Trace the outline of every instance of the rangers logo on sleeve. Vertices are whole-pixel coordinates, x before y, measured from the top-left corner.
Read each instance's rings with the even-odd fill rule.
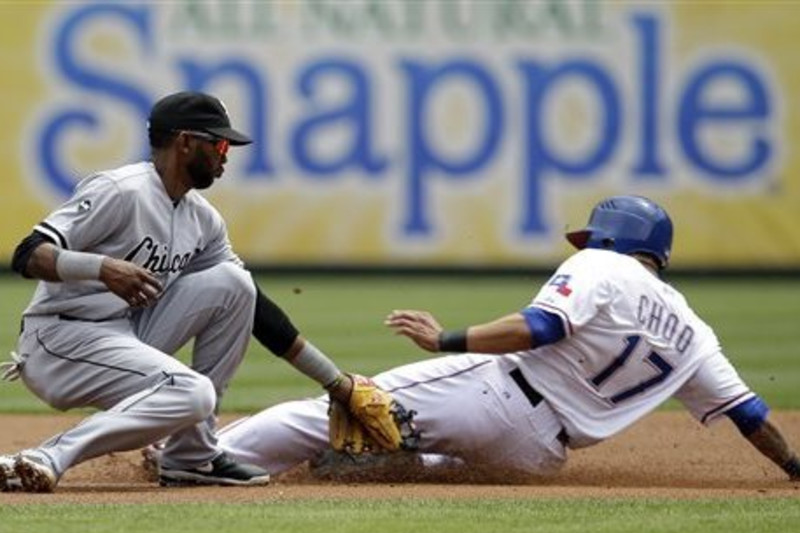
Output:
[[[572,275],[562,274],[558,274],[553,277],[548,284],[548,286],[553,286],[557,287],[556,292],[567,298],[572,292],[572,289],[568,285],[571,279]]]

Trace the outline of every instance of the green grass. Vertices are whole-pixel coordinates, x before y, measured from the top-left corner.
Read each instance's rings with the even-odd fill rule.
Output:
[[[0,530],[18,533],[50,533],[54,523],[59,523],[58,533],[117,532],[122,524],[126,533],[165,531],[172,533],[207,531],[331,533],[373,533],[426,532],[449,533],[484,532],[613,533],[667,532],[684,533],[747,533],[759,531],[795,531],[800,520],[800,500],[788,499],[755,499],[679,501],[582,499],[556,500],[429,500],[407,499],[393,501],[379,500],[325,500],[269,501],[257,504],[101,505],[36,505],[4,506],[0,508]]]
[[[393,308],[421,308],[433,311],[446,327],[456,327],[490,319],[525,306],[544,280],[537,277],[358,277],[262,276],[261,287],[288,312],[302,333],[335,359],[343,369],[370,374],[427,356],[406,340],[392,335],[382,324],[383,317]],[[675,284],[683,291],[698,313],[715,328],[726,352],[745,380],[775,408],[800,409],[800,326],[800,280],[714,280],[700,279],[679,279]],[[283,400],[319,394],[320,389],[281,360],[274,357],[253,340],[243,367],[237,374],[223,403],[224,411],[250,412]],[[20,315],[32,293],[34,282],[0,276],[0,349],[4,352],[14,348]],[[0,412],[50,412],[49,408],[34,397],[19,383],[0,385]],[[184,350],[180,356],[186,361],[188,352]]]

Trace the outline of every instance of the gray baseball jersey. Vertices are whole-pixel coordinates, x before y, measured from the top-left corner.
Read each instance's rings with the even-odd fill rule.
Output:
[[[166,289],[185,271],[197,271],[225,261],[241,263],[230,246],[224,221],[215,208],[196,191],[190,190],[178,203],[171,200],[151,162],[140,162],[89,176],[79,184],[73,196],[33,229],[46,235],[62,248],[77,251],[92,252],[130,261],[154,273]],[[112,293],[100,281],[63,282],[53,283],[41,281],[24,315],[61,314],[93,320],[119,317],[128,313],[129,305]]]
[[[171,435],[164,464],[173,468],[191,467],[210,460],[219,453],[215,440],[213,410],[245,354],[252,328],[256,286],[232,250],[221,215],[199,194],[191,189],[178,201],[171,200],[152,163],[142,162],[92,175],[79,184],[74,195],[34,228],[65,249],[96,253],[133,262],[155,274],[165,287],[154,305],[134,311],[99,281],[63,282],[54,283],[41,281],[24,315],[24,326],[16,348],[23,361],[21,376],[27,387],[51,406],[61,409],[91,406],[113,413],[100,412],[26,453],[48,460],[58,475],[74,464],[110,451],[133,449]],[[170,356],[193,338],[192,369]]]

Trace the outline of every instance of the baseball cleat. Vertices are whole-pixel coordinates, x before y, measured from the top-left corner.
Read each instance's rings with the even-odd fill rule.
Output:
[[[14,468],[15,460],[15,456],[11,455],[2,455],[0,458],[0,492],[7,492],[18,491],[22,489],[21,481],[17,475]]]
[[[210,462],[193,469],[174,469],[161,467],[160,471],[159,482],[161,486],[173,487],[178,486],[209,485],[236,486],[255,486],[268,485],[270,478],[268,472],[257,466],[238,462],[223,452]]]
[[[20,454],[15,457],[14,469],[21,482],[22,489],[27,492],[52,492],[57,484],[58,479],[55,473],[51,467],[45,464],[43,460],[36,457]]]

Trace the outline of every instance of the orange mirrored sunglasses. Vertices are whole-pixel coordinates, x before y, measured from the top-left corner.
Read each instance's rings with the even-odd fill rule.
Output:
[[[202,139],[211,142],[220,156],[226,155],[230,146],[229,140],[205,132],[186,130],[180,130],[180,132],[190,136]]]

